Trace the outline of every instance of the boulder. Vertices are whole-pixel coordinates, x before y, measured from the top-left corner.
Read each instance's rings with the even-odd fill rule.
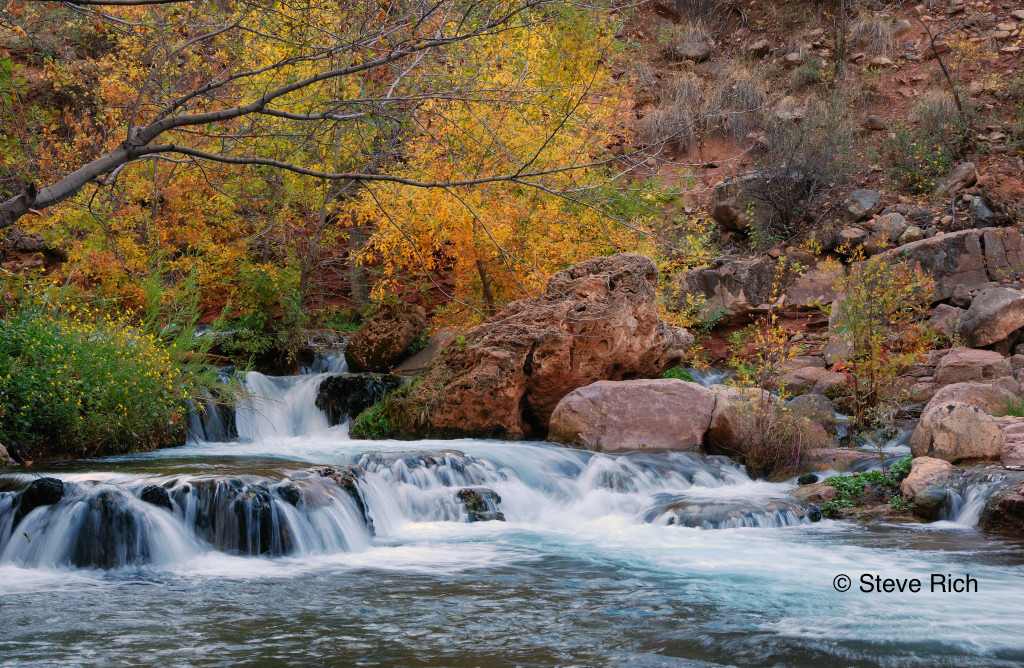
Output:
[[[912,460],[910,474],[901,482],[900,489],[901,495],[906,501],[914,502],[917,495],[928,487],[937,486],[944,486],[954,474],[955,469],[951,463],[945,460],[931,457],[918,457]]]
[[[688,294],[703,295],[705,301],[700,316],[707,320],[725,320],[738,323],[749,321],[756,314],[765,310],[771,297],[777,262],[769,257],[743,258],[725,258],[718,259],[711,267],[694,269],[682,275],[678,280],[681,307]]]
[[[1012,334],[1024,326],[1024,292],[1006,287],[991,287],[983,290],[975,296],[970,306],[959,321],[959,332],[967,344],[976,347],[988,346],[1005,340]]]
[[[1012,370],[1008,359],[994,351],[980,350],[968,348],[954,348],[939,361],[935,374],[935,382],[939,386],[972,381],[989,380],[1012,375]]]
[[[834,499],[836,494],[835,488],[823,482],[799,486],[792,494],[797,500],[804,503],[823,504]]]
[[[941,180],[935,190],[935,194],[939,196],[946,196],[954,194],[964,189],[973,185],[977,182],[978,176],[977,170],[975,164],[971,162],[963,162],[955,166],[951,172],[945,179]]]
[[[881,250],[889,247],[901,237],[908,227],[908,223],[902,214],[894,212],[879,215],[864,225],[872,233],[867,243],[874,248]]]
[[[951,298],[957,288],[966,289],[983,287],[991,281],[999,281],[1019,275],[1024,269],[1024,240],[1016,228],[981,228],[941,234],[889,250],[880,256],[892,261],[908,261],[927,271],[935,280],[934,302],[946,301]]]
[[[769,392],[755,388],[738,388],[716,385],[712,390],[715,395],[715,404],[711,422],[705,440],[705,449],[712,454],[723,454],[743,460],[754,475],[768,475],[785,473],[788,464],[805,466],[805,460],[821,449],[826,449],[834,444],[834,439],[822,425],[786,409]],[[779,456],[777,461],[765,461],[763,452],[752,451],[765,442],[766,432],[774,429],[778,432],[773,436],[784,439],[786,446],[794,446],[794,455],[799,454],[799,461],[784,461],[786,456]]]
[[[800,394],[812,392],[818,394],[833,395],[841,390],[849,380],[845,374],[831,371],[823,367],[807,366],[784,374],[779,381],[786,390],[795,394]]]
[[[933,399],[922,416],[911,437],[910,445],[914,457],[926,456],[943,459],[952,463],[986,461],[999,461],[1004,445],[1004,436],[997,422],[993,417],[977,407],[957,402],[937,402]]]
[[[881,206],[881,196],[879,191],[868,189],[860,189],[852,191],[846,202],[847,211],[852,221],[857,222],[865,220],[869,218],[880,210]]]
[[[950,340],[957,336],[959,327],[960,319],[966,310],[946,304],[939,304],[932,311],[929,320],[929,325],[936,331],[942,334],[946,339]]]
[[[324,411],[331,425],[340,424],[359,415],[363,411],[382,399],[387,393],[398,388],[404,383],[400,376],[389,374],[365,373],[344,373],[325,378],[320,384],[315,402],[317,407]]]
[[[825,427],[829,432],[835,434],[837,425],[836,411],[832,401],[824,394],[811,393],[794,397],[786,402],[787,407],[793,414],[810,420]]]
[[[411,348],[416,340],[423,334],[426,328],[426,314],[421,306],[401,303],[399,304],[382,304],[378,308],[349,339],[345,350],[345,354],[349,369],[353,371],[387,371],[411,353]]]
[[[900,236],[897,241],[901,245],[911,243],[925,238],[925,232],[921,227],[914,225],[910,225]]]
[[[63,499],[65,491],[64,483],[60,479],[48,477],[34,479],[20,495],[18,508],[12,526],[16,527],[23,518],[37,508],[58,503]]]
[[[784,291],[786,307],[809,308],[816,305],[822,305],[832,303],[836,297],[835,286],[845,273],[844,267],[838,263],[822,263],[806,271],[794,279],[790,285]]]
[[[705,499],[663,495],[654,506],[643,514],[644,522],[693,528],[714,529],[746,527],[774,527],[796,524],[805,521],[817,521],[821,519],[819,510],[813,506],[808,507],[789,499]]]
[[[397,435],[409,437],[473,435],[512,438],[545,437],[549,419],[558,402],[572,390],[602,380],[656,377],[680,362],[693,341],[691,334],[662,322],[658,316],[657,271],[652,261],[640,255],[623,254],[584,261],[551,277],[543,296],[514,302],[443,350],[411,391],[392,402],[389,417]]]
[[[956,402],[974,406],[991,415],[1002,415],[1006,410],[1007,406],[1018,398],[1019,384],[1011,377],[987,383],[979,382],[969,382],[949,384],[936,391],[925,409],[944,403]]]
[[[173,506],[169,492],[165,487],[157,485],[148,485],[140,492],[140,499],[145,502],[165,509],[169,511],[173,512]]]
[[[852,448],[824,447],[806,452],[802,462],[805,468],[812,471],[849,471],[857,467],[860,463],[872,460],[877,461],[877,454]]]
[[[988,500],[979,519],[979,526],[987,531],[995,531],[1019,535],[1024,534],[1024,482],[1015,482],[996,491]]]
[[[713,392],[697,384],[675,379],[655,379],[651,380],[601,381],[574,390],[561,399],[551,416],[548,439],[599,451],[613,451],[646,449],[677,450],[698,450],[711,423],[715,400]]]
[[[476,488],[464,488],[456,491],[456,498],[463,507],[468,523],[484,521],[505,521],[505,515],[499,510],[501,498],[496,492],[488,488],[478,487]]]
[[[702,62],[708,59],[714,51],[714,43],[708,35],[700,31],[686,31],[678,38],[674,40],[663,49],[663,55],[669,60],[678,62],[685,60],[690,60],[696,62]]]

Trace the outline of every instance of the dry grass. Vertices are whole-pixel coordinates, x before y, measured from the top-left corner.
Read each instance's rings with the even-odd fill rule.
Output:
[[[658,39],[663,57],[672,62],[680,62],[687,59],[696,60],[703,60],[695,55],[701,52],[711,43],[712,37],[711,33],[703,22],[698,21],[683,21],[677,24],[668,24],[662,27],[658,34]]]
[[[750,133],[763,127],[766,116],[765,109],[768,99],[763,73],[757,69],[737,64],[733,64],[722,71],[716,79],[715,87],[708,95],[705,113],[709,126],[738,141],[744,140]]]
[[[699,78],[691,74],[683,74],[673,78],[658,91],[658,105],[636,123],[637,138],[641,145],[648,147],[668,146],[678,150],[686,150],[695,142],[699,128],[702,111],[703,85]]]
[[[865,11],[853,22],[850,28],[850,42],[856,48],[872,56],[890,56],[894,53],[896,46],[895,22],[891,16]]]

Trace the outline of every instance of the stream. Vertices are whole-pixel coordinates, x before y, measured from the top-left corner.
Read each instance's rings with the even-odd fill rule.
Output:
[[[788,495],[795,484],[755,481],[729,459],[677,453],[598,454],[537,442],[352,440],[345,425],[331,426],[314,403],[318,383],[334,369],[278,379],[253,372],[245,380],[252,397],[236,409],[237,441],[206,441],[215,429],[195,430],[188,444],[155,452],[78,462],[33,472],[0,474],[0,665],[76,665],[588,666],[1019,666],[1024,660],[1024,545],[977,532],[978,492],[969,489],[949,520],[926,525],[817,522]],[[863,593],[856,588],[862,574],[923,579],[927,590],[917,593]],[[42,476],[61,481],[60,501],[24,510],[21,499]],[[979,591],[959,594],[927,591],[931,573],[972,576]],[[842,594],[832,587],[839,573],[851,577],[855,588]]]

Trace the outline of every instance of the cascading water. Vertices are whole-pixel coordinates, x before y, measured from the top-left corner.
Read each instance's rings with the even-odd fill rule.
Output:
[[[810,521],[808,507],[793,500],[791,484],[754,481],[730,459],[683,453],[598,454],[546,444],[472,440],[407,442],[350,440],[345,425],[333,426],[315,404],[318,383],[344,367],[320,364],[295,377],[246,376],[249,399],[237,408],[238,440],[220,443],[198,434],[184,447],[78,464],[41,475],[0,475],[0,601],[5,613],[4,661],[15,665],[45,657],[54,664],[115,663],[131,655],[156,663],[296,663],[406,665],[676,665],[675,656],[706,665],[1017,665],[1024,661],[1021,576],[1024,558],[971,530],[937,531]],[[864,596],[831,588],[836,573],[928,578],[927,573],[967,570],[984,584],[984,598]],[[980,482],[966,486],[954,519],[968,524],[987,491]]]
[[[327,417],[316,405],[316,397],[321,383],[326,377],[348,371],[344,356],[334,355],[326,357],[318,357],[309,372],[295,376],[274,377],[253,371],[247,373],[244,380],[245,394],[238,404],[235,416],[238,437],[243,440],[258,441],[276,437],[299,436],[325,430],[330,426]]]

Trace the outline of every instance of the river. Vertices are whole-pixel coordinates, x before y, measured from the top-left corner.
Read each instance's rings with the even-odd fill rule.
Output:
[[[352,440],[345,425],[331,427],[313,403],[318,374],[277,379],[250,373],[252,400],[237,410],[239,441],[193,441],[176,448],[0,476],[0,665],[26,665],[637,666],[783,665],[788,666],[1017,666],[1024,663],[1024,545],[978,533],[970,507],[953,521],[921,525],[810,522],[788,497],[793,484],[754,481],[728,459],[673,453],[610,456],[539,443],[468,440],[400,442]],[[18,515],[19,494],[41,475],[63,481],[63,499]],[[863,593],[857,589],[862,574],[924,580],[922,593]],[[973,576],[979,591],[959,594],[926,591],[932,573]],[[457,495],[463,489],[482,491],[488,521],[469,521],[471,510]],[[852,578],[853,590],[837,592],[832,584],[839,573]]]

